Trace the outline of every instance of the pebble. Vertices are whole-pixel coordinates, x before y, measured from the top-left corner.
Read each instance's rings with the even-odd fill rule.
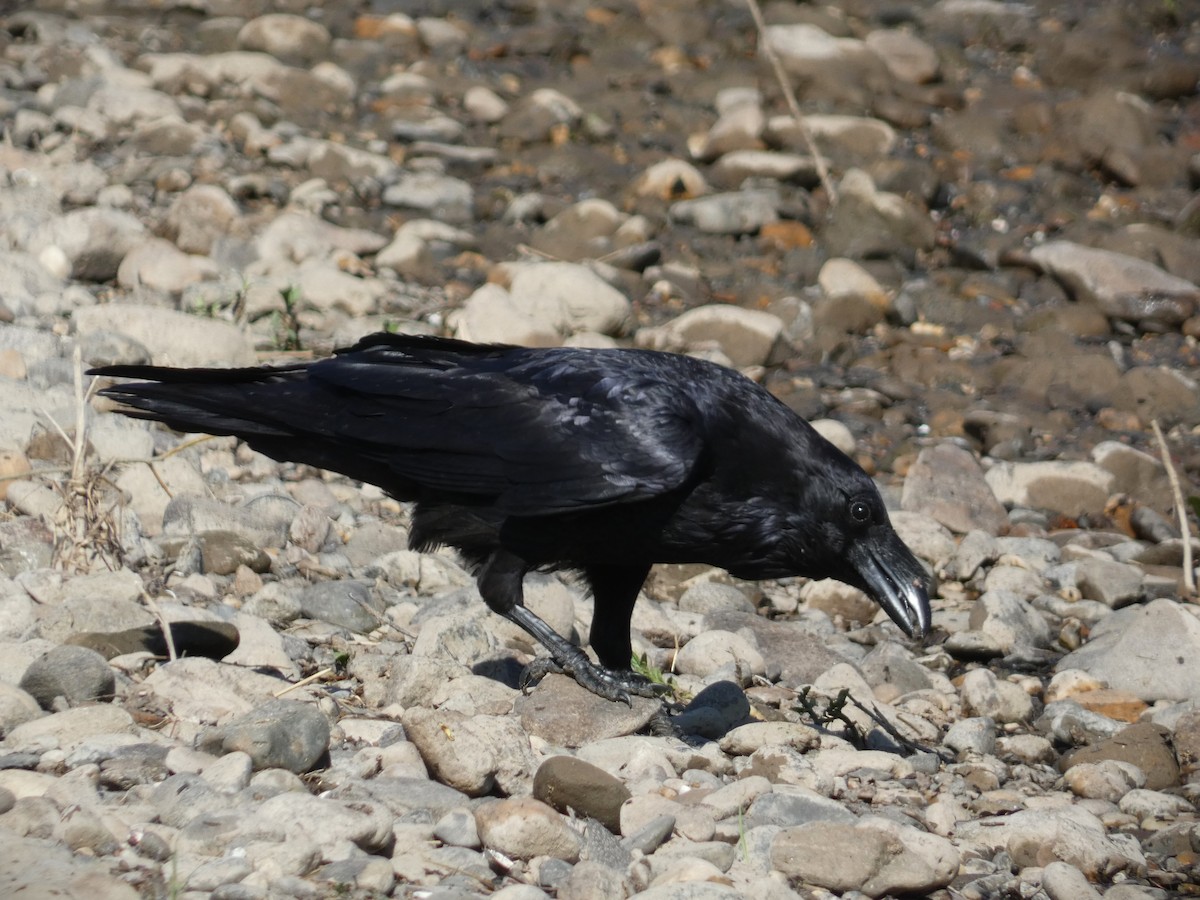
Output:
[[[578,860],[582,843],[579,836],[558,813],[544,803],[531,797],[487,801],[475,811],[479,834],[484,846],[516,859],[531,859],[538,856],[548,856],[570,862]]]
[[[298,773],[308,772],[328,750],[330,736],[329,724],[324,715],[309,704],[288,700],[276,700],[256,708],[247,715],[206,732],[199,742],[199,748],[215,754],[241,751],[248,754],[255,769],[281,768]]]
[[[970,452],[951,443],[943,443],[922,450],[907,474],[901,501],[903,508],[930,516],[954,532],[964,534],[973,531],[995,534],[1007,530],[1008,515],[987,481],[983,470]]]
[[[533,797],[565,814],[573,810],[575,814],[594,818],[615,834],[620,831],[620,811],[623,803],[631,797],[630,791],[619,779],[582,760],[566,756],[556,756],[548,759],[538,768],[533,781]]]
[[[781,320],[771,313],[723,305],[708,305],[695,308],[672,320],[667,327],[687,346],[702,346],[709,342],[715,344],[736,367],[763,365],[775,348],[783,329]]]
[[[89,648],[73,646],[61,646],[54,648],[30,664],[23,675],[19,686],[31,696],[45,709],[52,709],[59,698],[73,707],[92,701],[112,699],[115,688],[115,676],[104,657]]]

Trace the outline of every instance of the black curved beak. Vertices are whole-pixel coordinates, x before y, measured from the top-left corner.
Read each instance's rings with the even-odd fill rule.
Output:
[[[910,637],[921,638],[930,631],[931,619],[928,577],[924,568],[891,527],[884,525],[872,528],[868,535],[854,543],[847,554],[850,563],[858,577],[858,587],[866,591],[887,613],[892,620]]]

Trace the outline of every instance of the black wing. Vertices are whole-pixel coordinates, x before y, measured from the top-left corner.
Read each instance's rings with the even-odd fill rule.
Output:
[[[703,440],[699,415],[681,381],[690,374],[671,355],[632,351],[541,350],[469,344],[443,339],[378,334],[327,360],[275,369],[199,370],[117,367],[97,370],[97,374],[154,379],[157,383],[120,385],[101,392],[132,408],[131,412],[186,430],[237,435],[275,458],[311,462],[374,482],[400,496],[413,495],[413,488],[480,500],[510,515],[539,515],[650,498],[683,485],[702,456]]]

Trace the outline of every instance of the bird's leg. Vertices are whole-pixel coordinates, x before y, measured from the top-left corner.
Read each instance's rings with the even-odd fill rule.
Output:
[[[648,697],[660,696],[670,690],[664,685],[655,683],[631,670],[632,652],[630,629],[632,612],[642,585],[650,570],[649,564],[626,566],[604,565],[589,566],[583,570],[593,594],[593,616],[589,641],[601,663],[628,693]]]
[[[548,672],[558,672],[569,675],[584,688],[606,699],[630,703],[630,693],[656,696],[630,680],[631,672],[614,671],[592,663],[584,651],[556,632],[543,620],[523,605],[523,579],[529,567],[524,560],[502,549],[489,556],[476,575],[481,595],[491,609],[518,625],[546,648],[550,655],[551,664],[534,662],[521,676],[522,689]]]

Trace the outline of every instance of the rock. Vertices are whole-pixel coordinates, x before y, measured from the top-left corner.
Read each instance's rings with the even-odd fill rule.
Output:
[[[935,239],[934,229],[928,215],[896,194],[878,190],[868,174],[859,169],[850,169],[843,177],[840,189],[839,202],[824,233],[827,249],[831,255],[856,259],[903,254],[932,247]]]
[[[948,884],[958,871],[959,855],[947,839],[874,817],[856,824],[812,823],[784,829],[772,840],[770,854],[771,864],[797,883],[816,886],[839,892],[860,891],[872,897],[903,893],[928,893]],[[858,849],[848,856],[844,849],[852,846]]]
[[[660,709],[660,704],[648,698],[632,697],[630,707],[613,704],[580,687],[573,679],[559,676],[547,676],[532,693],[517,698],[514,710],[520,717],[521,725],[532,734],[555,745],[569,747],[582,747],[599,740],[635,733],[644,727]]]
[[[338,227],[301,210],[291,209],[277,217],[263,230],[254,243],[254,249],[263,260],[296,264],[312,259],[324,261],[339,251],[362,255],[377,252],[388,244],[387,238],[365,229]]]
[[[1093,628],[1087,644],[1060,660],[1056,669],[1082,669],[1115,689],[1127,691],[1148,702],[1163,700],[1181,701],[1200,695],[1200,675],[1191,664],[1200,652],[1200,620],[1182,610],[1177,602],[1167,599],[1157,599],[1144,606],[1129,607],[1106,617]]]
[[[720,737],[735,726],[746,721],[750,713],[750,707],[745,694],[737,683],[727,680],[720,680],[711,683],[694,696],[685,708],[671,720],[671,724],[681,732],[688,734],[696,734],[710,738]]]
[[[370,585],[362,581],[341,580],[318,583],[309,586],[300,593],[300,608],[304,616],[346,628],[353,632],[367,633],[378,627],[383,622],[383,604],[372,593]]]
[[[818,434],[848,456],[853,456],[857,451],[857,443],[851,431],[845,424],[833,419],[815,419],[809,423]]]
[[[1200,710],[1194,709],[1180,717],[1174,732],[1174,741],[1182,778],[1188,783],[1193,783],[1199,780],[1197,776],[1200,771]]]
[[[1113,478],[1111,473],[1092,463],[1080,461],[1046,461],[1025,463],[1000,462],[987,471],[985,478],[998,500],[1008,506],[1025,506],[1054,511],[1071,517],[1102,512],[1112,492]]]
[[[1065,285],[1078,299],[1095,304],[1107,316],[1128,321],[1176,326],[1195,313],[1200,297],[1200,289],[1195,284],[1167,273],[1157,266],[1123,254],[1091,248],[1067,241],[1052,241],[1031,250],[1032,259]]]
[[[138,900],[139,892],[115,874],[110,873],[106,864],[83,853],[75,853],[68,847],[56,845],[42,837],[12,834],[0,846],[0,872],[4,872],[3,889],[13,896],[38,896],[71,898],[87,896],[103,900]],[[29,865],[30,860],[37,860],[37,865]]]
[[[1165,469],[1158,457],[1116,441],[1102,441],[1092,448],[1092,459],[1096,464],[1112,473],[1114,477],[1112,488],[1114,492],[1130,495],[1160,511],[1170,510],[1171,505],[1170,488]]]
[[[970,452],[952,443],[941,443],[923,449],[906,475],[901,503],[904,509],[923,513],[932,517],[952,531],[962,534],[977,530],[996,535],[1008,529],[1008,515],[992,490],[979,463]]]
[[[1090,883],[1085,875],[1075,867],[1063,862],[1055,861],[1044,867],[1042,878],[1042,888],[1051,900],[1100,900],[1101,895]]]
[[[599,258],[607,255],[614,248],[612,239],[622,222],[622,215],[612,203],[596,198],[587,198],[569,206],[550,219],[534,236],[533,246],[548,256],[561,260],[570,261]]]
[[[670,219],[680,225],[690,225],[705,233],[716,234],[756,234],[763,226],[779,220],[778,208],[781,202],[777,191],[770,189],[759,189],[715,194],[674,202],[670,208]]]
[[[922,84],[933,80],[938,73],[939,62],[936,50],[911,32],[903,29],[880,29],[868,33],[864,39],[865,46],[882,59],[892,77],[900,81],[915,84]]]
[[[782,321],[770,313],[726,305],[708,305],[692,309],[671,321],[667,327],[686,344],[693,347],[709,342],[716,344],[735,366],[744,367],[764,364],[774,349],[782,334]]]
[[[217,575],[230,575],[236,572],[240,566],[244,566],[255,572],[263,573],[269,571],[271,566],[271,558],[262,550],[245,538],[235,532],[222,530],[211,530],[202,532],[195,538],[201,555],[203,572]]]
[[[486,124],[493,124],[503,119],[510,109],[507,102],[492,90],[482,85],[474,85],[467,89],[463,96],[463,108],[474,120]]]
[[[943,744],[961,755],[965,754],[994,755],[996,748],[996,721],[989,717],[975,717],[958,720],[948,729],[943,739]]]
[[[217,240],[231,233],[240,215],[240,211],[236,203],[225,190],[215,185],[197,184],[179,194],[168,209],[165,224],[166,235],[179,249],[188,254],[210,254]]]
[[[509,289],[510,300],[517,310],[532,320],[546,325],[563,335],[586,331],[615,335],[623,330],[631,311],[629,302],[624,295],[606,283],[587,267],[575,264],[551,262],[513,265],[506,268],[512,273]]]
[[[1167,428],[1182,421],[1191,421],[1200,407],[1200,393],[1195,382],[1166,367],[1139,366],[1130,369],[1122,375],[1116,392],[1113,397],[1114,404],[1119,408],[1135,412],[1144,424],[1157,419]]]
[[[729,153],[741,150],[759,150],[763,148],[761,136],[766,120],[760,104],[760,99],[755,91],[750,97],[721,108],[719,118],[706,133],[689,141],[689,148],[694,158],[704,161],[710,161]]]
[[[404,233],[398,232],[390,244],[380,250],[375,259],[376,265],[381,268],[388,268],[400,275],[423,281],[432,274],[434,261],[428,243],[412,233]]]
[[[453,321],[457,337],[464,340],[486,343],[506,343],[532,347],[548,347],[560,345],[562,337],[551,324],[536,320],[517,307],[508,291],[498,285],[489,283],[482,286],[469,297]]]
[[[1146,775],[1138,768],[1132,764],[1111,759],[1107,759],[1096,763],[1076,763],[1064,771],[1064,783],[1075,795],[1088,799],[1098,799],[1116,803],[1130,791],[1143,786],[1146,782]]]
[[[14,685],[0,680],[0,733],[6,734],[17,726],[42,716],[42,711],[38,701],[27,692]]]
[[[120,285],[130,289],[142,287],[177,295],[183,292],[187,286],[216,278],[220,272],[218,266],[207,258],[184,253],[165,240],[151,239],[133,247],[123,258],[117,272],[117,280]]]
[[[203,496],[176,496],[169,502],[163,514],[163,531],[165,535],[179,535],[187,537],[196,534],[225,531],[234,533],[244,540],[260,547],[282,547],[289,525],[297,510],[295,502],[278,495],[261,495],[252,503],[238,508]]]
[[[582,117],[583,111],[571,98],[556,90],[548,88],[542,88],[533,91],[513,105],[509,113],[499,123],[499,135],[503,138],[511,138],[526,143],[534,143],[550,139],[558,128],[574,126]]]
[[[977,601],[971,612],[968,622],[969,627],[985,634],[1004,655],[1023,649],[1049,646],[1050,641],[1050,629],[1042,615],[1018,595],[1007,590],[988,590]]]
[[[48,652],[30,664],[22,678],[19,686],[38,701],[43,708],[51,709],[54,700],[61,696],[73,707],[93,701],[112,699],[115,689],[115,676],[104,657],[89,648],[74,646],[60,646]]]
[[[403,722],[407,736],[417,747],[426,765],[438,780],[471,796],[481,796],[497,789],[511,794],[527,784],[537,767],[528,741],[518,721],[507,717],[480,715],[469,717],[450,711],[436,711],[414,706],[404,711]],[[480,831],[486,844],[487,838],[481,825]]]
[[[5,741],[11,751],[18,751],[25,747],[34,746],[57,745],[60,749],[67,750],[96,735],[135,734],[135,726],[131,717],[125,710],[111,705],[103,704],[83,706],[58,712],[19,724],[6,733]]]
[[[1142,782],[1138,783],[1137,774],[1103,775],[1120,783],[1128,783],[1126,790],[1143,787],[1153,790],[1167,789],[1179,784],[1179,768],[1169,745],[1169,733],[1161,726],[1145,722],[1130,725],[1111,737],[1068,752],[1059,761],[1059,769],[1065,772],[1076,766],[1112,761],[1128,764],[1142,774]]]
[[[242,330],[227,322],[193,316],[172,310],[135,304],[107,304],[80,309],[75,312],[74,319],[77,332],[84,335],[99,332],[113,332],[127,336],[149,349],[155,365],[198,366],[219,364],[234,365],[251,365],[257,361],[252,343]]]
[[[893,149],[898,139],[895,130],[885,122],[872,118],[844,115],[818,115],[805,116],[805,122],[819,148],[835,158],[847,158],[851,160],[869,160],[887,156]],[[792,145],[798,143],[795,137],[788,137],[795,124],[786,119],[777,125],[773,123],[770,131],[780,139]]]
[[[547,856],[572,862],[578,860],[581,848],[580,838],[559,814],[546,804],[531,797],[488,801],[477,809],[476,816],[480,836],[485,846],[514,859],[531,859],[538,856]]]
[[[762,747],[770,745],[786,746],[800,752],[815,748],[819,743],[819,734],[814,728],[800,723],[782,722],[753,722],[735,727],[720,738],[720,746],[724,752],[741,756],[751,755]]]
[[[676,670],[683,674],[705,678],[723,670],[736,672],[740,680],[747,683],[752,675],[761,675],[765,673],[765,661],[756,647],[745,638],[733,633],[715,630],[701,633],[686,644],[675,656]]]
[[[881,60],[862,40],[833,36],[813,23],[768,25],[764,37],[779,58],[786,72],[806,85],[806,89],[844,100],[851,100],[862,97],[862,85],[886,77]]]
[[[805,154],[760,150],[738,150],[724,155],[711,166],[710,175],[716,185],[728,188],[740,188],[749,181],[766,179],[815,187],[819,180],[815,158]],[[786,234],[786,230],[801,225],[793,220],[766,221],[757,231],[764,242],[777,240],[782,244],[795,239]],[[808,241],[801,245],[808,246],[813,242],[809,232]]]
[[[243,751],[249,755],[255,770],[281,768],[298,773],[309,772],[326,753],[329,747],[330,733],[328,720],[311,704],[288,700],[275,700],[256,708],[247,715],[206,732],[199,742],[200,749],[216,754]]]
[[[329,30],[319,23],[298,15],[275,13],[252,18],[242,27],[237,36],[238,45],[243,49],[268,53],[283,61],[300,65],[310,65],[324,57],[329,49],[331,38]]]
[[[1107,836],[1103,824],[1093,815],[1077,805],[1055,809],[1022,810],[1006,816],[959,823],[956,834],[961,849],[974,848],[990,857],[1002,849],[1012,855],[1014,864],[1021,867],[1033,865],[1044,866],[1060,861],[1075,867],[1091,879],[1107,879],[1117,872],[1137,869],[1146,863],[1137,847]]]
[[[71,211],[47,224],[32,237],[30,246],[43,253],[49,248],[57,248],[66,260],[70,277],[87,281],[104,282],[114,278],[125,255],[142,241],[145,229],[141,222],[129,214],[118,210],[90,207]]]
[[[456,225],[469,223],[474,215],[474,195],[471,185],[462,179],[433,172],[420,171],[402,174],[396,182],[385,189],[382,196],[383,202],[389,206],[417,211],[436,220]]]
[[[1124,607],[1136,601],[1141,597],[1145,573],[1139,568],[1129,564],[1096,558],[1087,558],[1076,561],[1076,584],[1083,598],[1100,602],[1112,609]]]
[[[964,706],[977,715],[987,717],[1001,723],[1026,721],[1032,717],[1033,707],[1031,698],[1020,686],[1010,682],[998,680],[992,672],[986,669],[974,669],[963,676],[961,690]]]
[[[540,765],[533,780],[533,797],[564,814],[574,813],[596,819],[612,832],[620,833],[620,812],[622,804],[631,797],[629,789],[618,779],[589,763],[569,756],[553,756]]]
[[[635,181],[632,186],[633,193],[639,197],[652,197],[665,201],[671,201],[694,198],[709,193],[710,188],[703,176],[697,168],[684,160],[671,158],[658,161],[646,169]]]

